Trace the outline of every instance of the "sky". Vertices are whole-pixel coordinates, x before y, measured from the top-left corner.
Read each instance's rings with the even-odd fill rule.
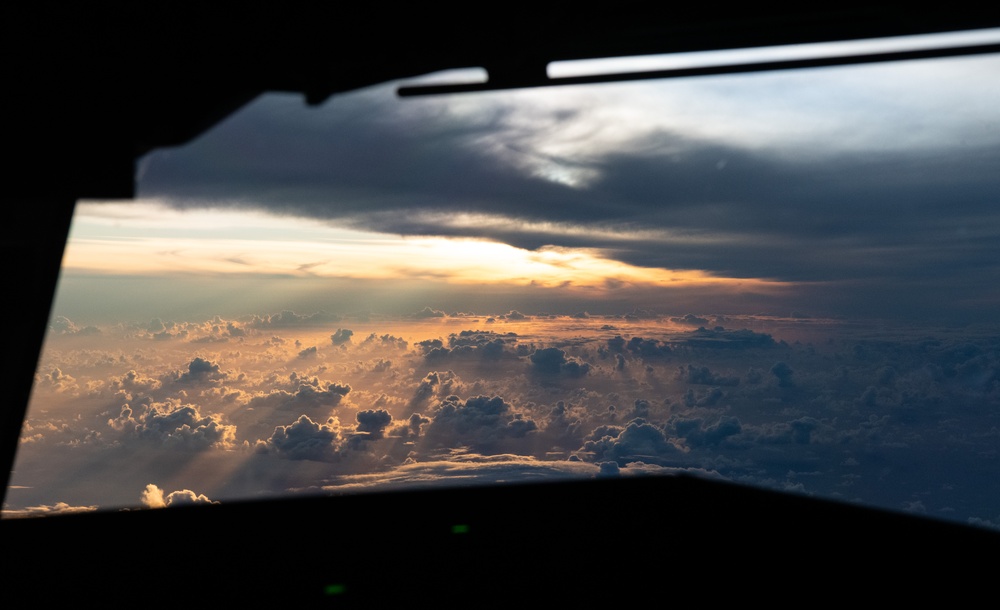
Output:
[[[1000,528],[997,440],[1000,428],[1000,171],[1000,57],[986,56],[760,74],[397,99],[394,82],[335,97],[316,109],[294,95],[264,95],[187,146],[152,152],[139,161],[135,202],[79,201],[4,515],[17,515],[219,501],[295,493],[337,493],[396,486],[684,472]],[[950,40],[997,40],[996,30]],[[729,61],[702,53],[679,61]]]

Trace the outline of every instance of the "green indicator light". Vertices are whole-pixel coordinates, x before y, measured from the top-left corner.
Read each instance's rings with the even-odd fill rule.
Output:
[[[324,590],[325,594],[330,596],[343,594],[346,590],[345,585],[341,584],[331,584],[326,586]]]
[[[451,530],[453,534],[464,534],[468,533],[470,529],[468,525],[462,524],[457,525],[453,525]]]

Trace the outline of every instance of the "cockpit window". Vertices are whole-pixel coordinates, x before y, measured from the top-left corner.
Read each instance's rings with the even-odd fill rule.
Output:
[[[320,108],[308,108],[297,95],[265,95],[189,146],[153,152],[140,161],[136,202],[79,201],[48,333],[4,511],[9,516],[411,487],[687,473],[1000,529],[1000,325],[1000,79],[1000,56],[987,55],[849,67],[399,99],[393,83],[334,97]]]

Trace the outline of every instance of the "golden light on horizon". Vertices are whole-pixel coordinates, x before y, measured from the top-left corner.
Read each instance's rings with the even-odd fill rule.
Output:
[[[761,290],[785,288],[785,283],[759,279],[717,277],[703,271],[640,267],[606,257],[600,249],[545,246],[532,251],[491,240],[454,237],[399,236],[332,227],[313,220],[269,216],[262,213],[221,210],[175,211],[150,203],[81,205],[64,258],[64,269],[102,275],[216,275],[369,280],[427,280],[459,285],[482,284],[589,290],[597,293],[611,286],[706,286]],[[524,225],[531,230],[553,232],[560,227]],[[613,236],[626,241],[630,234],[618,232]],[[458,218],[457,224],[473,222],[472,218]],[[579,232],[580,228],[565,228],[567,233]],[[637,231],[636,239],[649,236]]]

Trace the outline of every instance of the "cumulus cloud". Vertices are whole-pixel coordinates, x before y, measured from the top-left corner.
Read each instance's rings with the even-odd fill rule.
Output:
[[[425,431],[425,441],[434,446],[446,446],[465,445],[482,448],[492,447],[504,439],[513,439],[522,438],[539,428],[534,421],[513,410],[510,404],[500,397],[476,396],[463,401],[457,396],[452,395],[447,397],[436,406],[431,415],[432,420]]]
[[[336,332],[330,336],[333,345],[338,346],[346,344],[350,342],[353,335],[353,331],[349,329],[344,329],[338,328]]]
[[[574,357],[567,357],[565,351],[554,347],[535,350],[529,357],[532,369],[536,373],[549,376],[556,375],[562,375],[573,378],[586,376],[590,369],[590,364]]]
[[[625,352],[630,354],[634,357],[639,357],[645,360],[665,359],[670,357],[674,352],[668,343],[655,339],[648,339],[636,336],[630,338],[627,342],[621,335],[617,335],[607,341],[607,346],[612,352],[619,353]]]
[[[611,460],[621,465],[635,461],[641,461],[661,464],[663,459],[676,457],[682,454],[683,450],[669,440],[662,429],[641,419],[634,419],[623,428],[615,426],[602,426],[595,429],[581,448],[582,452],[591,455],[595,462]]]
[[[369,410],[359,411],[356,416],[358,422],[357,431],[369,434],[371,438],[383,438],[386,428],[392,423],[393,419],[390,413],[382,408],[377,410]]]
[[[77,386],[75,378],[63,372],[60,368],[56,367],[51,370],[48,374],[38,377],[39,381],[51,387],[57,391],[66,391],[76,389]]]
[[[258,394],[250,399],[248,406],[255,408],[278,408],[288,410],[328,408],[338,406],[352,390],[351,386],[343,383],[322,382],[316,377],[310,378],[299,376],[293,373],[289,378],[295,387],[292,391],[281,389],[276,389],[264,394]]]
[[[367,336],[361,345],[366,348],[390,348],[400,350],[404,350],[408,348],[408,343],[405,339],[388,334],[379,335],[373,332]]]
[[[188,365],[187,371],[174,374],[174,381],[179,384],[221,384],[225,379],[227,374],[221,370],[219,365],[201,357],[195,357]]]
[[[686,444],[690,446],[700,446],[717,445],[732,436],[740,434],[743,430],[739,418],[728,416],[720,418],[715,424],[708,425],[700,418],[685,419],[677,418],[672,423],[678,437],[683,438]]]
[[[110,387],[115,390],[123,392],[126,396],[126,400],[131,400],[137,396],[151,395],[162,387],[162,382],[157,379],[144,376],[132,368],[120,377],[112,377]]]
[[[386,322],[396,335],[377,333],[347,349],[328,349],[308,363],[294,357],[305,346],[330,337],[336,326],[285,331],[278,342],[247,327],[247,341],[216,353],[200,353],[190,344],[152,345],[142,323],[107,328],[100,349],[72,334],[51,334],[39,371],[35,405],[23,429],[19,456],[34,479],[18,481],[19,510],[96,505],[92,489],[107,489],[120,472],[131,477],[123,492],[100,499],[100,505],[127,506],[147,481],[165,481],[174,459],[191,464],[190,473],[173,501],[236,495],[231,477],[222,482],[202,464],[224,462],[241,473],[246,496],[327,485],[343,489],[379,484],[441,484],[449,481],[558,475],[667,473],[675,469],[712,472],[731,480],[831,497],[856,499],[897,510],[918,499],[931,514],[967,522],[971,517],[996,521],[994,513],[975,514],[969,507],[988,505],[996,498],[988,465],[1000,435],[997,421],[1000,339],[981,331],[901,332],[849,322],[727,315],[727,324],[752,326],[753,330],[680,329],[664,318],[627,319],[620,315],[613,326],[598,319],[539,316],[512,335],[499,321],[485,331],[460,318],[445,326],[398,318]],[[501,360],[453,358],[446,367],[429,366],[425,355],[436,349],[472,354],[497,348]],[[225,319],[203,323],[176,322],[174,329],[228,328]],[[128,468],[100,464],[104,454],[136,456]],[[73,484],[55,474],[59,463],[79,464]],[[585,364],[593,357],[602,358],[573,382],[569,362]],[[150,491],[149,502],[167,504],[170,490]]]
[[[224,423],[221,414],[203,415],[197,406],[166,403],[155,403],[151,405],[138,405],[136,413],[128,403],[122,407],[118,416],[108,420],[107,424],[112,428],[145,440],[155,440],[166,446],[183,447],[198,449],[211,447],[222,448],[233,448],[236,440],[236,426]]]
[[[473,361],[495,361],[505,357],[512,358],[518,358],[516,351],[507,350],[508,346],[515,346],[517,342],[517,333],[496,333],[492,331],[464,330],[448,336],[448,347],[439,339],[421,341],[418,345],[428,361],[434,361],[457,360],[466,362]]]
[[[455,387],[459,380],[453,371],[431,371],[421,380],[415,389],[409,402],[409,408],[412,410],[420,407],[424,405],[436,395],[449,395]]]
[[[689,364],[685,367],[679,367],[680,376],[688,383],[693,384],[709,385],[728,386],[735,386],[739,384],[739,377],[731,377],[714,374],[706,367],[696,367]]]
[[[171,492],[165,495],[163,490],[154,484],[148,484],[141,494],[140,500],[141,505],[147,508],[163,508],[171,506],[175,506],[199,504],[218,504],[218,502],[214,502],[203,494],[199,494],[187,489]]]
[[[794,385],[794,382],[792,378],[793,371],[787,363],[783,362],[777,362],[771,367],[770,372],[777,379],[779,387],[790,387]]]
[[[55,316],[52,320],[49,326],[49,330],[54,334],[65,335],[75,335],[90,336],[100,334],[100,329],[94,326],[87,326],[80,328],[69,319],[63,316]]]
[[[343,439],[338,418],[330,418],[324,423],[316,423],[306,415],[302,415],[294,422],[284,426],[277,426],[271,436],[265,441],[257,443],[258,451],[272,452],[293,460],[306,460],[327,461],[336,459],[341,448],[340,446]]]

